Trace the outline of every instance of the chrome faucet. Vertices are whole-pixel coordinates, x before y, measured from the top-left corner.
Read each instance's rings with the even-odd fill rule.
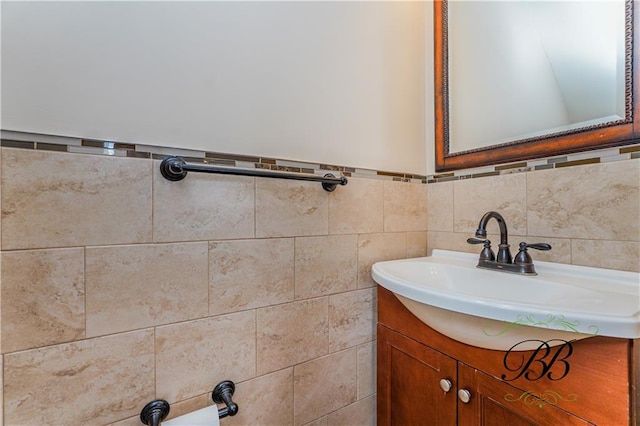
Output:
[[[512,259],[508,242],[508,233],[506,223],[502,215],[494,211],[489,211],[482,216],[475,234],[475,238],[466,239],[469,244],[484,244],[477,267],[491,269],[528,275],[537,275],[534,268],[533,261],[527,250],[529,248],[540,250],[551,250],[551,245],[544,243],[529,244],[525,242],[520,242],[518,254]],[[486,228],[488,221],[493,218],[498,222],[500,233],[500,241],[497,258],[491,248],[491,243],[487,238],[487,233]]]

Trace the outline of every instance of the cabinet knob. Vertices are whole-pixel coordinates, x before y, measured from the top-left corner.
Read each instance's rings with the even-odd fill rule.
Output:
[[[470,402],[471,396],[471,392],[465,389],[460,389],[458,392],[458,397],[461,402],[465,403],[465,404]]]
[[[452,384],[450,380],[442,378],[439,383],[442,390],[446,393],[450,391],[452,387]]]

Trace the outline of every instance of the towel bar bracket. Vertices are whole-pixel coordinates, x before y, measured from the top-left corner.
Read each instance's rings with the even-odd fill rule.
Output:
[[[183,168],[185,161],[177,157],[166,157],[161,163],[160,167],[160,171],[163,177],[168,180],[173,181],[179,181],[183,179],[187,176],[187,171]]]

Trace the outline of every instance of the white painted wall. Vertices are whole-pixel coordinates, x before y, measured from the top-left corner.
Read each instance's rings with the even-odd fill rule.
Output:
[[[425,116],[432,120],[432,112],[425,113],[425,102],[432,106],[432,76],[425,88],[425,75],[432,71],[432,56],[425,44],[425,33],[432,33],[431,2],[2,2],[2,129],[120,141],[339,164],[376,169],[420,173],[426,173]],[[426,143],[432,144],[432,125]]]

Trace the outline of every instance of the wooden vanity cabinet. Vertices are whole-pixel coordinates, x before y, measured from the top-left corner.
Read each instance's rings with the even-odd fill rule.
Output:
[[[378,325],[378,411],[378,425],[456,425],[456,395],[455,386],[457,379],[457,361],[433,349],[385,327]],[[441,379],[451,387],[447,393],[440,386]]]
[[[632,340],[595,337],[575,342],[569,363],[570,370],[566,377],[556,381],[544,379],[531,381],[524,379],[505,381],[500,378],[505,371],[504,360],[506,352],[478,348],[450,339],[427,326],[410,313],[393,294],[382,287],[378,287],[378,314],[377,403],[378,425],[411,426],[451,426],[588,425],[616,426],[636,425],[635,408],[637,375],[633,368],[638,352]],[[527,358],[533,351],[518,352]],[[543,398],[526,397],[527,392]],[[465,404],[465,390],[469,398]]]
[[[379,324],[378,332],[378,425],[398,425],[477,426],[520,426],[541,424],[550,425],[590,425],[586,421],[565,411],[552,406],[546,406],[543,419],[539,408],[535,405],[512,404],[504,401],[504,395],[520,396],[523,392],[505,382],[455,360],[431,348]],[[458,391],[469,392],[469,402],[463,402],[458,395]]]

